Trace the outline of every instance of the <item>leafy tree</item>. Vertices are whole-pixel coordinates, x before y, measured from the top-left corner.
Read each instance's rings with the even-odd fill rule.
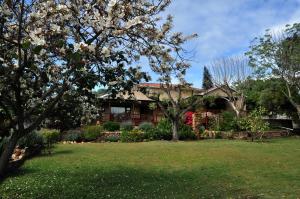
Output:
[[[297,111],[299,119],[300,117],[300,50],[300,24],[297,23],[291,26],[287,25],[285,30],[281,33],[277,34],[271,34],[268,30],[264,36],[260,38],[256,38],[251,46],[250,52],[246,52],[250,59],[250,63],[256,70],[257,75],[264,78],[269,77],[277,78],[281,80],[284,84],[284,88],[283,92]]]
[[[209,69],[205,66],[204,65],[203,79],[202,88],[206,90],[207,90],[214,87],[211,74],[210,75]]]
[[[4,175],[10,158],[18,140],[38,128],[45,119],[54,109],[57,103],[72,89],[89,92],[97,85],[105,86],[114,93],[120,90],[130,90],[132,86],[139,83],[142,78],[148,80],[148,76],[142,72],[140,67],[131,67],[127,65],[139,60],[141,56],[148,57],[161,52],[160,47],[172,46],[172,42],[166,38],[166,27],[157,25],[161,23],[157,16],[170,4],[170,0],[147,0],[125,1],[110,0],[106,1],[81,0],[77,1],[69,0],[59,1],[41,0],[0,0],[0,112],[2,116],[0,134],[1,139],[8,138],[0,158],[0,176]],[[167,25],[172,26],[169,19]],[[174,37],[175,40],[181,37]]]
[[[99,104],[96,99],[94,93],[85,93],[79,92],[73,89],[72,88],[69,92],[64,95],[61,99],[55,106],[52,111],[48,114],[44,123],[43,124],[44,127],[58,129],[62,132],[68,130],[77,128],[84,124],[85,125],[89,124],[97,118],[98,114],[98,110],[97,105]]]
[[[266,113],[266,110],[260,107],[260,108],[254,110],[249,114],[245,117],[239,120],[239,121],[241,128],[246,129],[244,130],[250,131],[251,135],[251,139],[253,142],[255,138],[260,134],[260,141],[262,138],[265,130],[269,129],[269,125],[264,119],[263,121],[263,117]]]
[[[284,82],[280,79],[276,78],[272,78],[268,79],[249,79],[241,85],[237,86],[244,90],[243,91],[246,97],[247,111],[256,109],[260,107],[264,108],[266,110],[268,115],[285,114],[289,116],[295,116],[296,111],[289,101],[287,97],[283,93],[285,86]]]
[[[198,103],[200,101],[194,95],[193,89],[190,83],[187,82],[185,77],[186,71],[190,68],[190,64],[188,62],[184,57],[185,56],[184,51],[183,45],[188,41],[198,35],[191,35],[187,37],[184,36],[180,33],[171,34],[171,28],[170,23],[166,23],[162,26],[165,28],[166,34],[169,39],[170,43],[170,47],[166,48],[162,45],[158,46],[156,53],[149,57],[150,65],[152,71],[158,76],[158,80],[160,84],[161,91],[156,92],[147,90],[147,88],[145,92],[147,96],[155,101],[164,114],[167,119],[171,122],[172,126],[172,139],[176,142],[179,138],[178,132],[179,128],[179,125],[183,118],[184,114]],[[185,92],[190,92],[190,97],[186,98],[183,94]],[[172,17],[170,15],[167,20],[172,21]],[[178,82],[178,84],[173,84],[174,80]],[[160,96],[163,94],[166,98]]]

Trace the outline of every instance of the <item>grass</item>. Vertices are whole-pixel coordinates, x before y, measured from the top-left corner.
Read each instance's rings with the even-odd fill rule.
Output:
[[[167,142],[132,143],[117,143],[65,145],[61,144],[57,146],[53,155],[49,156],[41,156],[27,161],[21,170],[6,179],[0,186],[0,195],[4,198],[139,198],[282,198],[300,198],[300,139],[275,139],[265,143],[254,143],[243,141],[211,140],[195,142],[181,142],[177,143]]]

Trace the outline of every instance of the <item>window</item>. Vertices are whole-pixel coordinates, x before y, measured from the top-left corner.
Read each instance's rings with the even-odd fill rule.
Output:
[[[111,113],[114,114],[122,114],[126,112],[126,108],[124,107],[111,107]]]

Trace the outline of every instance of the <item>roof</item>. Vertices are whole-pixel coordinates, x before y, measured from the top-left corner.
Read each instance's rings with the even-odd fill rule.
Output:
[[[153,101],[152,99],[148,98],[145,94],[140,91],[132,91],[132,93],[130,94],[127,92],[124,93],[126,94],[121,93],[117,94],[114,98],[110,96],[112,95],[108,93],[100,96],[99,98],[102,99],[116,99],[129,100],[146,101]]]
[[[137,86],[142,87],[157,88],[161,88],[161,85],[165,85],[166,84],[156,83],[141,83]],[[199,92],[204,91],[204,89],[197,88],[193,87],[186,87],[187,90],[192,89],[190,90],[195,90]],[[180,84],[171,84],[172,87],[175,87],[179,85]]]

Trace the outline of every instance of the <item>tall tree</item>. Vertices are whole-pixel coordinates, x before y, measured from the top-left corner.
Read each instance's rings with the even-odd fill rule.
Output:
[[[162,45],[155,49],[156,53],[149,57],[150,62],[150,66],[153,72],[158,76],[158,80],[160,83],[160,87],[163,93],[168,99],[162,99],[160,91],[156,93],[155,92],[147,93],[146,94],[155,101],[163,112],[166,118],[172,122],[173,141],[177,141],[179,138],[178,133],[179,125],[183,118],[184,114],[194,106],[198,101],[193,92],[191,92],[189,98],[183,95],[183,92],[192,91],[191,84],[186,80],[185,76],[186,72],[190,67],[188,60],[184,58],[185,53],[183,46],[187,41],[197,36],[198,35],[193,35],[185,37],[180,33],[171,34],[170,30],[170,23],[164,24],[166,32],[167,37],[171,43],[170,48]],[[173,84],[173,82],[178,82],[178,84]],[[171,16],[168,20],[172,21]]]
[[[236,57],[232,57],[224,58],[216,60],[211,64],[211,68],[213,72],[213,81],[215,86],[224,92],[226,96],[221,97],[227,101],[236,114],[237,117],[240,117],[245,110],[245,96],[241,87],[237,87],[237,85],[244,85],[243,82],[247,81],[249,77],[252,73],[251,67],[248,67],[248,60],[244,57],[238,56]]]
[[[276,34],[272,34],[268,30],[263,37],[255,39],[252,45],[250,51],[246,53],[250,59],[250,63],[256,70],[258,77],[266,78],[267,77],[279,78],[284,82],[285,86],[282,92],[286,96],[297,111],[300,120],[300,22],[292,26],[288,25],[284,31]]]
[[[202,88],[206,90],[207,90],[214,87],[213,80],[212,82],[212,77],[209,70],[205,65],[204,67],[203,77],[203,81]]]
[[[127,64],[133,63],[143,56],[148,57],[156,53],[155,49],[163,42],[167,47],[173,43],[165,38],[165,27],[161,27],[160,13],[170,4],[170,0],[145,0],[125,1],[111,0],[105,1],[83,0],[0,0],[0,112],[5,121],[0,126],[0,142],[5,137],[9,139],[0,157],[0,176],[4,175],[10,158],[18,140],[40,126],[56,105],[72,88],[82,91],[90,92],[98,84],[106,86],[113,91],[124,89],[128,90],[141,79],[149,77],[138,68]]]

